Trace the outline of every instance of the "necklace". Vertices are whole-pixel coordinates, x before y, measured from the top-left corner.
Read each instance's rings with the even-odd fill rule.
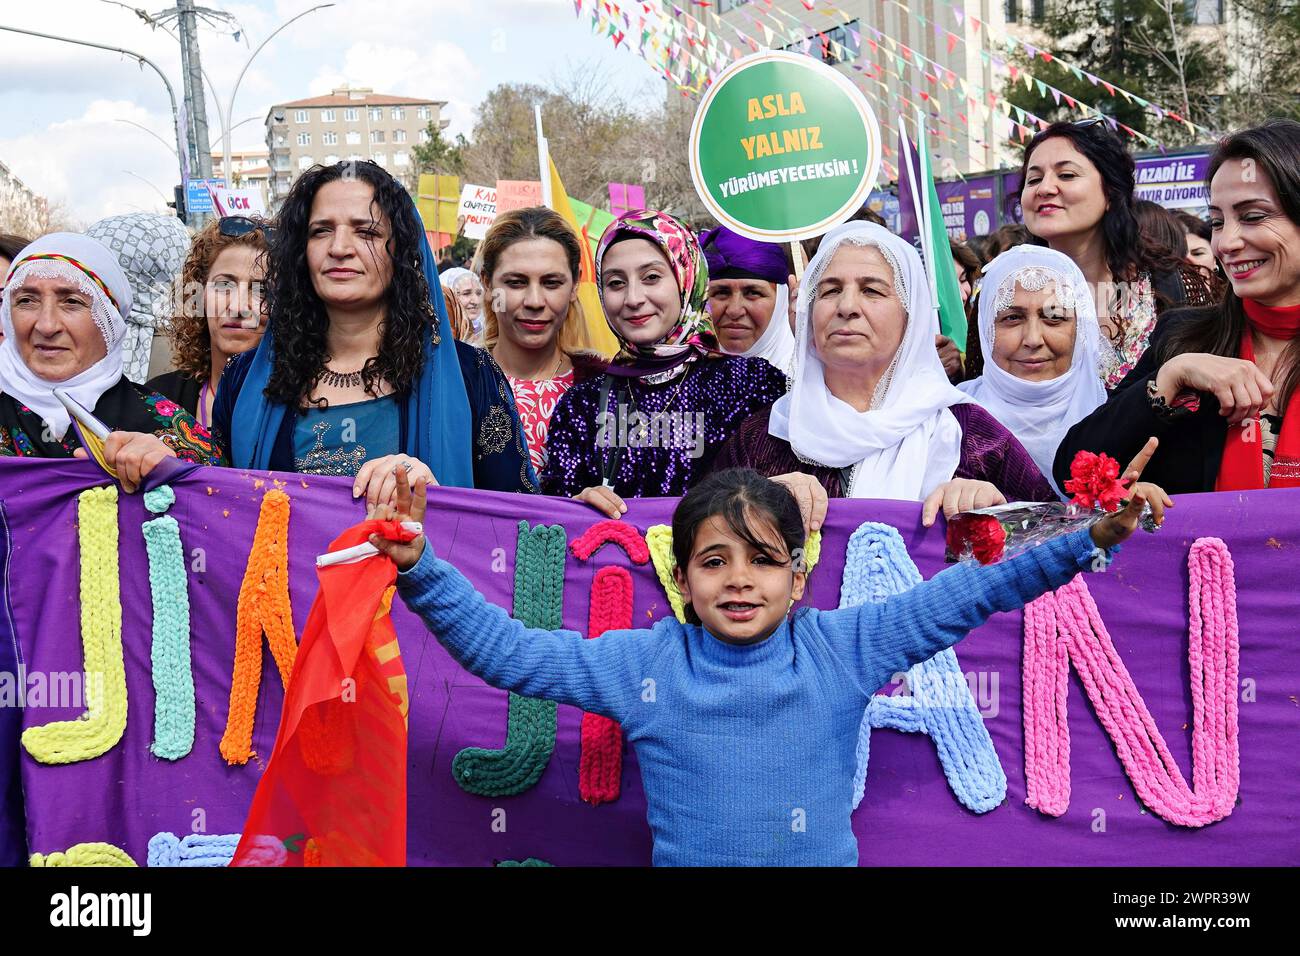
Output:
[[[362,385],[362,370],[344,373],[337,372],[325,367],[321,372],[319,380],[322,384],[336,388],[347,388]]]

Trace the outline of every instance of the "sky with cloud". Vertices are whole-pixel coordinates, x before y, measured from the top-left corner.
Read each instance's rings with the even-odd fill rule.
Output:
[[[637,56],[590,32],[588,21],[575,19],[571,0],[336,0],[333,7],[310,14],[280,33],[254,60],[239,88],[231,123],[256,117],[233,131],[232,148],[265,148],[263,119],[271,104],[326,93],[345,82],[383,92],[446,100],[451,133],[471,133],[475,107],[490,89],[504,82],[545,82],[585,63],[605,68],[627,95],[663,96],[663,84]],[[108,214],[141,210],[162,211],[180,174],[173,152],[134,123],[175,144],[165,87],[153,71],[117,54],[0,31],[0,159],[36,192],[66,204],[73,216],[87,223]],[[0,3],[0,24],[131,49],[158,63],[181,98],[179,47],[173,38],[149,26],[127,8],[97,0],[46,0],[38,4]],[[246,31],[240,40],[205,28],[200,35],[203,67],[224,102],[252,50],[283,21],[315,5],[313,0],[200,0],[199,5],[234,13]],[[220,118],[210,92],[205,89],[212,146],[219,147]],[[170,0],[156,0],[155,12]]]

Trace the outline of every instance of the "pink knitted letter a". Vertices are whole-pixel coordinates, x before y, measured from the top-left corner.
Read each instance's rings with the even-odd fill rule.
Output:
[[[1240,779],[1237,698],[1239,642],[1232,557],[1222,539],[1201,537],[1189,551],[1189,663],[1193,716],[1192,757],[1194,786],[1188,786],[1133,681],[1117,653],[1082,576],[1026,606],[1024,615],[1023,702],[1027,804],[1046,814],[1060,817],[1068,807],[1070,794],[1069,733],[1067,718],[1068,670],[1072,662],[1092,704],[1141,800],[1155,814],[1176,825],[1199,827],[1225,818],[1234,808]]]

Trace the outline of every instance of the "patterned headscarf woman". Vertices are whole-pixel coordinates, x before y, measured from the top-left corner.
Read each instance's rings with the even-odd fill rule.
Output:
[[[155,330],[164,325],[167,318],[174,279],[182,270],[190,245],[190,235],[177,217],[151,213],[131,213],[104,218],[92,225],[85,233],[112,251],[130,283],[133,293],[126,334],[122,344],[123,374],[132,381],[143,382],[149,378],[150,359]]]
[[[637,345],[628,341],[610,321],[609,326],[621,345],[609,373],[628,377],[657,376],[700,358],[722,358],[711,318],[705,308],[707,298],[708,270],[701,247],[692,231],[673,217],[663,212],[638,210],[627,212],[614,221],[602,235],[595,257],[597,287],[603,294],[602,266],[606,252],[615,243],[626,238],[641,238],[654,243],[664,254],[680,292],[681,313],[675,325],[656,342],[650,345]]]

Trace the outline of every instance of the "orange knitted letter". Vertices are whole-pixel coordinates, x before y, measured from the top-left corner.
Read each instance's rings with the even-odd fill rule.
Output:
[[[297,649],[297,641],[293,626],[288,585],[288,560],[287,539],[290,504],[289,496],[280,490],[271,490],[264,495],[245,574],[238,597],[234,664],[227,725],[220,744],[220,752],[229,765],[245,764],[252,755],[251,739],[261,672],[261,635],[265,633],[283,685],[288,685]]]

